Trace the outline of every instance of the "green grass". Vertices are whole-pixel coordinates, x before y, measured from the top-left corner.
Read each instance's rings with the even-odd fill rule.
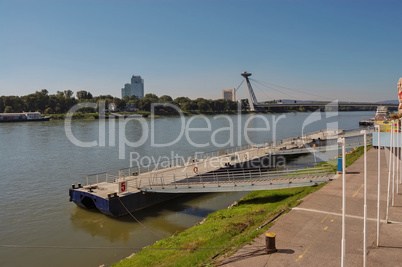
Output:
[[[75,112],[72,117],[72,119],[96,119],[100,116],[99,115],[98,113],[89,113]],[[66,118],[66,114],[49,114],[50,118],[53,120],[63,120]]]
[[[346,168],[352,164],[359,158],[364,154],[364,148],[363,146],[355,149],[354,150],[347,153],[346,154],[346,160],[345,164]],[[337,168],[337,159],[334,159],[327,162],[323,162],[323,163],[317,165],[317,166],[321,166],[322,164],[326,165],[330,164],[333,168],[334,172],[336,172]],[[367,147],[367,151],[372,148],[372,145],[368,145]]]

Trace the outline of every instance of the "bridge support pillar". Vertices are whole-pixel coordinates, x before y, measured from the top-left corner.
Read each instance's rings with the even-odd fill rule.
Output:
[[[259,104],[258,103],[256,97],[252,88],[248,77],[251,76],[251,73],[244,72],[240,75],[244,77],[247,88],[248,94],[248,99],[249,103],[250,111],[255,111],[256,109],[255,105]]]

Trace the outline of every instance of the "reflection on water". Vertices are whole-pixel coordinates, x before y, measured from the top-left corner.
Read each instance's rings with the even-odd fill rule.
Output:
[[[189,194],[165,202],[150,208],[138,211],[132,215],[144,225],[139,224],[134,218],[129,215],[117,218],[109,217],[105,216],[95,209],[87,210],[80,207],[76,207],[71,214],[70,219],[73,226],[78,229],[86,232],[93,237],[101,237],[112,243],[119,241],[125,243],[129,243],[131,237],[133,237],[132,233],[137,232],[147,231],[149,235],[158,238],[166,237],[178,232],[185,230],[189,224],[194,224],[209,214],[217,210],[212,204],[217,201],[221,203],[220,208],[226,208],[228,201],[234,201],[247,193],[244,192],[235,194]]]

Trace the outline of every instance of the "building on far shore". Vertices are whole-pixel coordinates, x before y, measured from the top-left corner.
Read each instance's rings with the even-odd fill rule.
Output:
[[[144,96],[144,80],[140,77],[142,76],[137,76],[133,75],[131,79],[131,85],[130,83],[126,83],[124,87],[124,88],[121,89],[122,94],[122,98],[125,98],[123,97],[128,96],[129,97],[134,95],[135,96],[138,98],[143,98]]]
[[[222,91],[223,99],[225,100],[229,100],[236,101],[235,88],[232,88],[228,89],[223,89]]]

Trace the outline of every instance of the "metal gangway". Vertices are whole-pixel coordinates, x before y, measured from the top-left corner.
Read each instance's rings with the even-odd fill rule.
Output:
[[[337,178],[331,165],[328,165],[318,167],[293,169],[273,170],[275,171],[258,168],[243,169],[225,169],[212,173],[198,174],[191,177],[183,176],[160,174],[156,174],[144,181],[137,181],[138,190],[145,192],[170,193],[196,193],[219,192],[247,191],[264,190],[268,190],[309,186],[317,185],[331,180]]]
[[[124,181],[128,190],[124,193],[134,193],[140,191],[156,192],[160,190],[168,192],[167,188],[172,189],[172,183],[175,192],[180,193],[180,189],[187,192],[212,192],[245,191],[294,187],[318,184],[333,178],[333,174],[325,172],[321,169],[316,169],[318,176],[309,170],[307,174],[301,169],[276,170],[268,173],[262,169],[256,170],[243,165],[248,162],[273,156],[310,153],[312,154],[340,149],[339,144],[334,140],[330,143],[306,144],[302,147],[293,147],[292,140],[284,139],[282,143],[289,143],[291,147],[278,146],[272,143],[249,145],[224,149],[212,152],[200,153],[193,157],[170,160],[147,168],[133,167],[120,169],[118,174],[101,173],[88,175],[85,188],[98,188],[102,194],[119,191],[119,183]],[[362,146],[362,142],[350,142],[345,143],[347,148]],[[358,132],[354,131],[351,135],[358,136]],[[182,189],[185,183],[187,189]]]
[[[267,150],[267,154],[274,155],[284,155],[301,154],[305,154],[312,153],[312,154],[320,152],[325,152],[337,150],[341,149],[341,145],[337,143],[336,144],[311,146],[306,146],[298,148],[297,147],[289,149],[287,149],[269,148]],[[346,143],[345,148],[349,149],[352,148],[359,147],[364,145],[363,141],[359,142],[356,142]],[[368,138],[367,140],[367,144],[370,145],[372,144],[372,138]]]

